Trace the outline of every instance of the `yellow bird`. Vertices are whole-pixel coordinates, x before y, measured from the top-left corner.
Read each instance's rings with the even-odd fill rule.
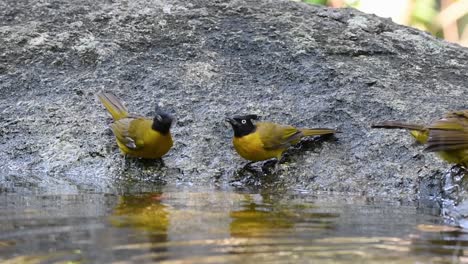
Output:
[[[254,125],[252,120],[258,120],[258,115],[247,115],[245,116],[236,116],[232,118],[227,118],[226,121],[230,123],[234,131],[233,144],[235,149],[239,155],[245,159],[252,161],[258,161],[267,160],[273,158],[280,159],[284,151],[288,149],[292,145],[296,144],[304,137],[331,134],[337,133],[334,129],[318,128],[314,129],[304,128],[297,128],[287,125],[282,125],[269,122],[258,122]]]
[[[96,95],[114,119],[111,128],[116,138],[117,144],[124,155],[147,159],[156,159],[161,157],[169,151],[173,144],[173,142],[170,131],[173,119],[170,115],[157,108],[153,119],[128,113],[127,109],[120,100],[113,93],[101,92]]]
[[[468,167],[468,110],[464,110],[460,111],[455,111],[447,113],[443,118],[434,122],[427,126],[403,123],[395,121],[388,121],[372,125],[373,128],[399,128],[408,129],[418,143],[427,145],[425,151],[437,152],[442,159],[450,163],[456,164]]]

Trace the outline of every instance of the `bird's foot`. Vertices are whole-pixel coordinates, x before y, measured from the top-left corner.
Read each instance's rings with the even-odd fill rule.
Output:
[[[462,176],[467,174],[468,172],[468,171],[467,167],[463,166],[464,165],[460,165],[456,164],[458,165],[453,165],[449,170],[450,173],[454,175],[462,175]]]
[[[256,163],[254,162],[250,162],[248,163],[237,172],[240,173],[249,172],[254,174],[258,174],[259,171],[252,165]]]
[[[157,158],[159,159],[139,159],[140,163],[146,168],[155,168],[162,169],[160,168],[166,167],[163,159],[161,158]]]
[[[277,174],[280,168],[279,167],[279,162],[280,164],[281,160],[274,159],[271,159],[266,161],[265,161],[262,166],[262,172],[267,175],[272,175]]]
[[[264,176],[277,174],[280,168],[279,169],[278,163],[279,163],[277,159],[270,159],[260,164],[256,162],[250,162],[246,164],[246,165],[239,170],[237,172],[238,175],[242,175],[246,173],[248,173],[254,176],[258,177],[262,177]]]

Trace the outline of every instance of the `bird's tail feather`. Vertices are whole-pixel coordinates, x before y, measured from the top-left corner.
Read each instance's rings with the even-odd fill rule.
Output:
[[[374,128],[378,128],[395,129],[405,129],[421,131],[425,130],[427,129],[423,126],[415,124],[405,123],[397,121],[387,121],[375,124],[374,124],[370,127]]]
[[[421,125],[415,124],[405,123],[397,121],[385,121],[385,122],[374,124],[370,127],[375,128],[396,129],[405,129],[409,130],[410,134],[414,137],[417,143],[421,144],[425,144],[428,140],[429,132],[427,128]]]
[[[96,95],[108,111],[112,116],[114,120],[118,120],[124,118],[128,116],[128,112],[127,108],[123,105],[122,101],[113,94],[111,93],[105,92],[101,92]]]
[[[333,129],[321,128],[312,128],[314,129],[306,128],[302,128],[298,130],[300,130],[304,136],[311,136],[322,135],[333,134],[337,132],[337,131]]]

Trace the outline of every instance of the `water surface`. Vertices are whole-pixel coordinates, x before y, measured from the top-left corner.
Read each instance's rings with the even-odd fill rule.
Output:
[[[468,261],[464,254],[468,241],[466,235],[456,228],[444,226],[436,209],[425,207],[410,203],[402,204],[396,201],[374,200],[360,197],[293,192],[279,193],[272,192],[252,193],[210,189],[203,190],[178,187],[164,187],[151,192],[124,195],[108,194],[88,194],[53,196],[26,196],[7,194],[0,196],[0,263],[7,263],[227,263],[447,263],[460,263]]]

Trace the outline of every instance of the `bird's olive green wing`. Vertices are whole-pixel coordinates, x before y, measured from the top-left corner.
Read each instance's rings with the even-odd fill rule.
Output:
[[[128,148],[134,150],[142,148],[144,144],[143,140],[139,136],[138,126],[135,125],[140,121],[145,121],[142,119],[137,117],[135,118],[125,118],[115,121],[111,126],[111,128],[118,141],[123,144]]]
[[[282,125],[266,122],[259,122],[255,125],[257,126],[256,132],[258,132],[261,140],[266,150],[285,149],[294,144],[302,137],[302,133],[297,129],[295,127]]]
[[[461,118],[461,120],[465,120],[465,122],[468,121],[468,110],[461,110],[459,111],[454,111],[450,112],[445,115],[445,118]]]
[[[458,112],[452,112],[446,115],[446,118],[439,120],[435,122],[429,126],[429,135],[428,146],[426,150],[431,151],[444,151],[451,150],[468,149],[468,111],[460,111]]]

